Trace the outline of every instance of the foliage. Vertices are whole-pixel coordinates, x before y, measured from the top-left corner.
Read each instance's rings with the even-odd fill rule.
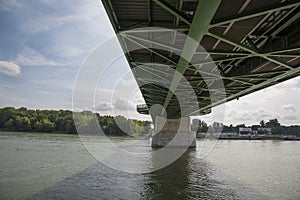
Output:
[[[260,125],[256,125],[250,126],[253,130],[257,130],[259,128],[271,128],[271,133],[274,135],[300,135],[300,126],[298,125],[287,126],[283,126],[279,123],[278,119],[270,119],[267,123],[263,120],[260,121]],[[238,129],[240,128],[244,128],[248,127],[244,124],[241,124],[234,126],[231,124],[230,126],[224,125],[221,123],[215,122],[211,125],[208,126],[204,121],[198,120],[200,124],[194,124],[193,122],[192,129],[193,131],[197,131],[199,133],[204,133],[208,132],[215,133],[213,132],[234,133],[238,133]],[[266,130],[259,130],[258,133],[261,134],[266,134],[269,132]]]
[[[99,125],[105,135],[113,135],[140,134],[145,134],[149,133],[150,127],[150,122],[131,119],[127,119],[122,116],[100,116],[99,114],[95,114],[90,111],[86,111],[74,113],[72,111],[64,110],[32,110],[22,107],[18,109],[11,107],[8,107],[0,109],[0,129],[11,131],[43,132],[49,133],[54,132],[59,132],[71,134],[77,134],[77,130],[76,127],[85,131],[89,134],[92,134],[94,130],[100,130],[92,126]],[[277,119],[270,119],[268,122],[260,121],[260,125],[251,126],[256,128],[263,127],[271,128],[274,135],[300,135],[300,126],[296,125],[290,126],[282,126]],[[198,120],[198,123],[193,123],[192,128],[193,131],[202,132],[218,132],[222,131],[227,133],[232,132],[238,132],[238,127],[246,127],[246,125],[242,124],[235,126],[232,125],[228,126],[221,123],[215,122],[211,125],[209,125],[204,121]]]
[[[271,128],[280,127],[280,124],[277,119],[270,119],[272,120],[268,120],[270,121],[265,124],[267,126],[265,127]]]
[[[59,132],[71,134],[77,134],[77,127],[84,130],[100,130],[93,127],[91,127],[100,124],[105,135],[126,135],[127,133],[132,134],[145,134],[149,133],[150,126],[150,122],[128,119],[122,116],[118,116],[114,117],[110,116],[100,116],[99,114],[95,114],[89,111],[85,111],[78,113],[74,113],[70,111],[66,110],[30,110],[23,107],[18,109],[11,107],[7,107],[0,109],[0,128],[10,131],[44,132],[48,133],[55,132]]]

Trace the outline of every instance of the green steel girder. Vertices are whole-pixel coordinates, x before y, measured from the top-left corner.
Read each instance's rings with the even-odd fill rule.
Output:
[[[229,17],[221,19],[217,19],[212,22],[212,26],[218,26],[227,24],[233,22],[235,22],[252,18],[267,14],[273,12],[291,8],[300,5],[300,2],[297,0],[293,0],[295,1],[289,1],[282,3],[277,4],[272,6],[257,10],[239,14]]]
[[[225,99],[215,102],[214,102],[210,105],[204,107],[197,111],[190,113],[191,115],[200,111],[203,110],[219,105],[226,102],[237,98],[238,97],[243,96],[252,92],[268,86],[272,85],[278,81],[285,78],[286,77],[292,76],[300,72],[300,65],[299,67],[291,69],[279,75],[272,78],[270,78],[266,81],[259,83],[251,87],[245,89],[241,91],[236,93]]]
[[[300,57],[300,53],[298,54],[266,54],[271,57],[273,56],[276,57],[282,57],[291,58]]]
[[[163,100],[165,97],[166,96],[162,95],[163,94],[159,92],[161,91],[152,91],[154,90],[148,91],[149,88],[146,89],[148,90],[142,89],[148,92],[144,94],[144,96],[148,96],[149,98],[147,100],[150,98],[151,99],[155,100],[155,101],[159,100]],[[154,97],[156,98],[153,98]]]
[[[174,46],[167,44],[144,38],[135,36],[126,33],[130,33],[130,31],[125,31],[120,33],[123,37],[134,39],[137,43],[137,40],[140,41],[148,43],[152,43],[152,44],[160,46],[177,52],[178,53],[182,52],[182,50]],[[245,58],[253,55],[247,52],[227,51],[205,51],[203,52],[195,52],[194,55],[227,55],[244,56]],[[226,61],[229,59],[229,60],[232,58],[220,58],[218,59],[213,60],[217,62],[220,61]],[[238,58],[242,58],[240,57],[235,57]],[[136,31],[139,32],[139,30]],[[233,57],[232,59],[234,59]],[[200,64],[202,64],[201,62]],[[222,60],[223,59],[225,60]]]
[[[282,25],[278,28],[271,34],[271,38],[272,37],[278,36],[276,35],[278,34],[290,25],[300,18],[300,12],[298,12],[298,13],[288,20]],[[300,6],[300,3],[299,4]]]
[[[294,23],[295,21],[299,19],[300,15],[299,13],[298,13],[291,18],[286,21],[274,30],[273,31],[270,35],[269,32],[273,29],[279,24],[284,21],[286,16],[287,16],[297,9],[297,6],[296,6],[288,12],[288,14],[280,20],[270,28],[262,34],[265,35],[267,33],[268,33],[266,38],[259,44],[256,46],[259,48],[263,47],[265,45],[272,43],[272,40],[274,40],[278,34],[290,25]]]
[[[175,65],[177,64],[177,62],[173,60],[171,59],[173,58],[168,58],[168,57],[163,55],[155,50],[151,49],[146,46],[141,44],[142,43],[139,43],[132,39],[127,37],[124,37],[128,40],[129,40],[134,43],[146,49],[150,52],[155,54],[167,61]]]
[[[295,20],[299,17],[295,16],[276,30],[272,35],[275,35],[281,31],[285,28]],[[266,13],[265,17],[258,23],[246,37],[247,38],[263,23],[265,22],[265,18],[266,19],[273,13],[271,12],[267,13]],[[248,40],[253,48],[257,51],[257,48],[259,48],[263,46],[268,40],[269,42],[269,37],[266,37],[266,39],[260,43],[256,45],[256,44],[251,41],[253,40]],[[228,73],[234,67],[232,66],[230,67],[225,69],[225,73]],[[234,64],[238,64],[244,60],[242,59],[236,63]],[[290,12],[294,10],[294,9],[298,7],[296,5]],[[279,64],[277,60],[275,58],[274,61],[277,62],[277,64]],[[289,55],[288,55],[285,57],[293,57]],[[265,9],[266,12],[269,9]],[[258,12],[252,12],[255,13],[260,13]],[[240,43],[243,43],[244,39],[243,41]],[[268,56],[272,56],[268,54]],[[272,11],[271,9],[270,11]],[[231,23],[233,23],[232,21]],[[275,56],[274,54],[273,56]],[[280,64],[282,64],[281,62]],[[266,54],[267,56],[267,53]]]
[[[244,77],[234,77],[234,79],[239,80],[261,80],[264,81],[269,79],[266,77],[254,77],[250,78]]]
[[[150,71],[154,71],[160,73],[160,74],[164,74],[166,76],[172,76],[172,74],[170,74],[170,73],[166,71],[167,72],[163,71],[162,71],[158,69],[154,69],[156,68],[149,69],[149,67],[146,68],[148,68],[147,71],[147,72]],[[143,68],[147,66],[143,65],[138,65],[143,71],[144,69]],[[162,67],[166,67],[167,69],[167,66],[165,65],[161,65]],[[165,81],[170,81],[170,79],[165,79]],[[133,65],[135,65],[134,63]]]
[[[214,59],[205,60],[201,62],[194,63],[191,65],[188,66],[190,67],[200,65],[209,64],[213,64],[219,62],[225,61],[229,61],[243,58],[248,58],[253,56],[255,55],[251,55],[252,54],[248,55],[243,55],[239,56],[225,57],[219,58],[212,60]]]
[[[196,86],[192,85],[197,93],[203,91],[203,97],[199,97],[199,105],[202,106],[199,110],[194,112],[202,112],[222,103],[275,84],[300,73],[300,68],[289,64],[292,60],[283,62],[276,57],[296,58],[300,56],[300,47],[289,49],[282,49],[270,52],[269,50],[264,48],[265,44],[269,44],[270,41],[289,26],[299,19],[300,13],[297,13],[286,21],[282,19],[280,23],[278,21],[262,31],[269,33],[264,41],[254,38],[249,40],[250,47],[242,43],[246,40],[244,39],[252,35],[250,33],[246,35],[242,41],[238,42],[222,34],[217,34],[208,30],[211,28],[229,24],[234,25],[235,22],[260,16],[265,19],[277,12],[289,9],[289,13],[299,8],[300,4],[299,0],[286,1],[275,5],[255,10],[243,12],[234,16],[218,19],[210,23],[220,3],[220,0],[199,0],[192,22],[190,22],[190,18],[170,4],[165,0],[147,0],[148,12],[148,20],[139,21],[132,18],[132,20],[147,26],[152,26],[152,11],[154,3],[158,5],[186,24],[188,26],[177,25],[167,24],[167,20],[163,19],[155,20],[156,25],[165,22],[166,27],[169,26],[171,30],[155,28],[151,30],[146,29],[126,30],[132,23],[123,26],[124,32],[120,31],[120,25],[112,6],[110,0],[102,0],[116,32],[121,33],[123,42],[122,47],[127,49],[125,40],[132,42],[148,50],[150,55],[154,54],[160,57],[158,60],[162,60],[162,66],[170,64],[180,73],[184,74],[187,69],[197,71],[191,67],[190,61],[195,54],[200,55],[226,55],[213,61],[204,61],[196,64],[196,66],[205,64],[218,63],[224,62],[227,66],[230,60],[229,65],[236,67],[236,63],[241,62],[246,58],[255,57],[260,57],[279,66],[283,66],[287,70],[282,70],[277,67],[273,69],[275,71],[259,72],[254,71],[259,71],[260,67],[255,70],[248,74],[226,77],[227,71],[219,77],[203,70],[200,73],[205,73],[210,77],[208,85],[219,79],[229,80],[234,82],[225,81],[226,85],[225,90],[228,95],[226,99],[221,99],[211,104],[207,96],[207,92],[224,92],[217,89],[208,90],[204,84],[200,82],[200,79],[190,79],[190,83],[199,82]],[[189,37],[200,43],[205,34],[210,36],[235,47],[232,51],[212,50],[205,52],[196,52],[195,45],[187,40],[182,51],[173,45],[158,43],[153,40],[138,37],[130,33],[163,33],[167,31],[180,31],[187,32]],[[173,97],[174,93],[154,85],[143,89],[143,95],[148,105],[158,103],[169,109],[171,107],[175,109],[178,105]],[[186,92],[184,88],[180,83],[181,79],[177,76],[173,77],[170,90],[182,90]],[[126,55],[131,66],[142,64],[149,64],[148,59],[138,59],[142,61],[128,59],[128,55]],[[159,45],[170,50],[171,56],[166,56],[165,52],[157,51],[152,47],[155,45]],[[173,51],[181,52],[181,56],[178,62],[172,58]],[[261,20],[252,30],[252,32],[256,30],[266,20]],[[200,78],[200,75],[186,75],[186,78]],[[171,112],[177,116],[177,109]],[[149,73],[157,69],[145,70]],[[158,79],[164,82],[163,76]],[[144,44],[150,44],[147,48]],[[232,68],[225,68],[229,70],[234,69]],[[240,73],[230,73],[234,75]],[[156,96],[160,100],[155,100]],[[164,74],[163,69],[160,73]],[[259,50],[261,46],[263,50]],[[153,61],[152,57],[149,61]],[[136,55],[138,58],[139,52]],[[157,73],[152,74],[157,75]]]
[[[164,96],[167,95],[167,92],[163,90],[155,89],[154,87],[150,87],[148,86],[147,88],[143,87],[142,88],[141,90],[144,90],[146,92],[145,95],[153,95],[151,96],[155,95],[156,99],[155,97],[155,101],[157,99],[164,99]]]
[[[103,5],[107,11],[108,16],[112,22],[112,25],[116,33],[117,31],[118,33],[119,27],[119,25],[118,20],[114,11],[110,0],[105,0],[107,1],[102,1]]]
[[[230,56],[228,55],[243,56],[247,56],[251,54],[247,52],[230,51],[223,51],[217,50],[219,51],[213,50],[207,50],[209,51],[199,52],[195,52],[194,56],[195,55],[226,55]]]
[[[292,47],[294,48],[285,49],[281,49],[269,52],[268,55],[281,54],[282,53],[294,51],[300,51],[300,47]]]
[[[177,26],[167,25],[169,26],[165,26],[162,28],[153,27],[149,28],[140,28],[128,30],[120,30],[120,33],[128,34],[133,33],[147,33],[164,32],[176,32],[176,31],[180,32],[184,32],[189,30],[189,27],[187,26]]]
[[[140,37],[132,36],[134,35],[124,34],[124,31],[123,33],[119,33],[123,36],[127,38],[131,38],[135,40],[136,42],[137,40],[140,41],[156,45],[163,47],[171,51],[172,50],[178,52],[179,54],[182,50],[168,44],[164,44],[160,42],[156,42],[153,40],[148,39]]]
[[[244,84],[254,86],[252,85],[256,85],[254,83],[248,82],[244,80],[237,79],[234,77],[235,78],[229,77],[215,77],[215,79],[208,79],[206,78],[207,83],[209,81],[213,82],[211,81],[223,79],[228,80],[235,82],[238,82]],[[199,80],[190,80],[189,82],[193,83],[194,82],[199,82]],[[203,80],[202,78],[201,81]]]
[[[233,46],[235,46],[243,50],[248,51],[254,56],[257,56],[265,59],[270,61],[274,63],[285,67],[289,69],[293,69],[294,68],[286,63],[280,61],[274,58],[272,58],[268,57],[268,55],[264,53],[260,53],[253,49],[237,42],[230,40],[232,39],[227,38],[224,36],[209,32],[208,35],[209,35],[224,42],[229,44]]]
[[[170,13],[181,20],[188,25],[191,25],[191,23],[187,17],[186,17],[184,13],[181,12],[174,7],[166,1],[164,0],[151,0],[154,2],[158,5],[163,8]]]
[[[231,77],[221,76],[223,77],[216,75],[216,74],[205,71],[201,71],[201,73],[211,76],[212,77],[206,77],[206,80],[210,80],[209,78],[213,79],[214,80],[219,80],[220,78],[225,79],[236,82],[242,83],[248,85],[254,85],[254,84],[243,80],[235,79],[235,77]],[[199,76],[195,75],[184,75],[184,77],[192,77],[199,78]],[[149,73],[153,74],[151,71],[143,68],[143,67],[140,68],[148,72]],[[191,83],[195,81],[195,80],[189,80],[187,80]],[[156,74],[154,74],[156,76],[160,78],[163,79],[165,78],[160,77]],[[156,71],[157,71],[156,69],[152,69],[150,70]],[[165,72],[159,71],[160,73],[164,73]],[[160,82],[163,83],[164,83],[163,80]],[[149,78],[148,81],[151,81]],[[165,79],[165,80],[170,81],[166,79]],[[200,81],[198,80],[196,80],[196,81]],[[151,63],[154,64],[156,63]],[[161,65],[164,66],[166,65]],[[245,78],[240,78],[243,79]],[[170,75],[169,73],[168,75]],[[139,78],[138,80],[140,80]],[[198,73],[198,70],[197,71]]]
[[[154,83],[152,84],[156,83],[160,85],[164,84],[166,81],[162,80],[154,80],[149,78],[145,79],[147,78],[139,78],[138,76],[137,80],[142,82],[145,83]]]
[[[161,80],[159,81],[163,81],[165,83],[169,81],[171,81],[165,77],[163,77],[159,75],[158,74],[153,72],[150,70],[146,69],[142,67],[141,66],[141,70],[145,71],[146,72],[147,72],[153,76],[155,76],[152,78],[156,77],[157,78],[156,79],[152,79],[151,78],[152,82],[154,81],[158,81]],[[158,79],[160,80],[157,80],[157,79],[158,77]],[[141,79],[143,79],[142,77]]]
[[[234,82],[238,82],[249,85],[255,85],[253,84],[245,81],[239,80],[238,80],[233,77],[219,76],[213,73],[205,71],[202,70],[201,73],[205,74],[212,77],[216,78],[216,80],[222,79],[226,79]],[[191,69],[189,70],[195,70],[193,71],[198,72],[198,70],[194,69],[189,68]]]
[[[241,42],[242,44],[245,40],[245,38],[249,37],[258,27],[262,25],[265,21],[271,14],[272,13],[267,13],[269,14],[265,14],[267,15],[258,23],[257,24],[247,35]],[[234,60],[230,63],[229,64],[230,67],[224,69],[225,74],[226,73],[228,73],[232,70],[233,66],[233,65],[230,64],[234,61]],[[234,64],[237,65],[244,60],[242,59],[240,60],[236,63]],[[234,50],[238,49],[239,48],[235,47]]]
[[[198,47],[198,43],[200,43],[203,38],[207,33],[210,27],[210,23],[216,11],[220,4],[221,0],[213,0],[215,1],[207,0],[199,0],[193,19],[188,35],[186,42],[182,51],[181,57],[175,70],[183,75],[187,68],[188,69],[189,64],[192,58]],[[181,78],[175,75],[172,81],[170,88],[171,90],[175,90]],[[164,104],[164,108],[167,108],[168,104],[171,99],[173,94],[170,91],[167,96]]]
[[[150,67],[154,64],[158,65],[162,67],[169,67],[175,70],[175,66],[173,65],[168,64],[168,63],[161,62],[157,62],[153,63],[155,62],[150,63],[148,60],[148,62],[146,61],[139,61],[133,62],[134,61],[130,62],[132,65],[137,66],[145,66],[149,67],[148,66]],[[164,73],[163,71],[162,73]]]
[[[276,71],[268,71],[253,73],[242,75],[231,77],[234,78],[251,78],[256,77],[262,75],[271,75],[280,74],[285,72],[288,70],[278,70]]]

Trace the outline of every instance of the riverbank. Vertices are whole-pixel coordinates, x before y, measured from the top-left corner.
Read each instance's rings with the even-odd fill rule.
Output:
[[[64,132],[50,132],[52,133],[46,132],[32,132],[16,131],[12,131],[0,129],[0,135],[13,135],[17,136],[28,135],[37,136],[41,135],[59,136],[68,137],[68,136],[72,137],[76,137],[78,138],[82,136],[83,137],[88,136],[86,137],[92,136],[96,136],[92,134],[91,135],[87,134],[84,135],[72,134]],[[150,138],[149,134],[148,136],[147,134],[142,136],[138,134],[123,135],[119,135],[117,134],[115,135],[102,135],[100,136],[116,139],[120,138],[125,139],[134,139],[143,137],[144,138]],[[97,135],[97,137],[99,136],[101,135]]]
[[[288,135],[221,135],[218,134],[209,136],[215,139],[224,140],[283,140],[296,141],[300,141],[300,136]],[[199,134],[198,133],[197,138],[206,138],[208,137],[204,134]]]
[[[220,136],[219,140],[287,140],[300,141],[300,137],[299,136],[281,135],[262,135],[256,136],[250,135],[252,136],[236,136],[232,137],[224,136]]]
[[[220,137],[219,140],[285,140],[296,141],[300,141],[300,137],[295,138],[291,138],[275,137],[270,137],[266,138],[262,137],[236,137],[232,138],[224,137]]]

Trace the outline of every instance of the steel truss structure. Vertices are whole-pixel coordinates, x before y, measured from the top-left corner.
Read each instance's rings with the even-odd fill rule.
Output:
[[[114,30],[119,36],[120,43],[126,54],[127,59],[137,80],[146,103],[148,107],[157,104],[164,106],[170,119],[182,116],[177,97],[181,91],[185,93],[186,99],[184,106],[189,107],[189,97],[186,93],[185,86],[181,84],[181,80],[177,78],[170,72],[171,68],[182,74],[192,87],[197,98],[199,108],[183,115],[196,115],[209,113],[212,107],[254,92],[300,75],[300,1],[263,0],[102,0],[103,4],[112,23]],[[223,91],[213,84],[222,78],[225,88],[224,98],[211,101],[211,95]],[[157,75],[158,84],[142,84],[152,77]],[[170,88],[161,87],[159,83],[167,80],[171,80]],[[145,67],[143,75],[133,70],[137,66]],[[199,43],[201,47],[183,37],[183,34]],[[142,113],[147,113],[144,105]],[[139,49],[134,51],[127,52],[131,49]],[[151,29],[142,29],[152,27]]]

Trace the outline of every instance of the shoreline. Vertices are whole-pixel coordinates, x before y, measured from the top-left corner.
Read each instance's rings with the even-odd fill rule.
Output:
[[[232,137],[224,136],[217,137],[211,136],[211,137],[215,139],[224,140],[271,140],[288,141],[300,141],[300,136],[296,136],[284,135],[277,136],[273,135],[275,136],[230,136]],[[197,138],[202,139],[206,138],[204,137],[206,136],[197,136]]]
[[[24,134],[41,135],[52,135],[69,136],[73,136],[82,137],[78,134],[71,133],[59,132],[35,132],[21,131],[17,131],[1,130],[0,128],[0,134],[5,134],[9,135],[14,134],[16,135],[21,134],[19,135]],[[104,135],[106,134],[100,136],[104,136],[112,138],[133,138],[131,139],[137,138],[133,135]],[[86,136],[96,136],[92,134],[85,134],[87,135],[82,135],[83,137]]]
[[[223,137],[225,136],[215,137],[212,136],[207,138],[211,138],[221,140],[269,140],[288,141],[300,141],[300,136],[281,135],[283,136],[245,136],[227,137],[229,136]],[[62,132],[36,132],[16,131],[12,131],[0,129],[0,134],[6,134],[8,135],[13,134],[17,135],[18,134],[26,134],[41,135],[39,134],[48,135],[55,135],[72,136],[76,136],[81,137],[79,136],[81,135]],[[114,138],[131,138],[133,139],[137,137],[133,134],[131,135],[102,135],[104,136]],[[195,139],[205,139],[205,136],[201,135],[200,137],[199,135],[195,137],[197,138]],[[151,138],[151,136],[145,134],[144,138]],[[93,136],[93,134],[89,135],[88,134],[84,136]]]

